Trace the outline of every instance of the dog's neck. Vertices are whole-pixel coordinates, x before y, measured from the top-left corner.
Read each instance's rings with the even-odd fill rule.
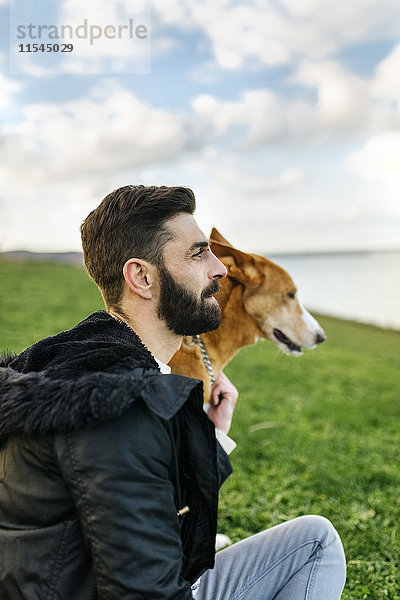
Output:
[[[216,377],[242,346],[247,345],[254,344],[262,334],[253,320],[246,312],[243,303],[244,286],[227,277],[224,281],[220,291],[217,297],[221,310],[221,323],[218,329],[201,335],[201,337],[206,348]],[[233,323],[237,323],[238,327],[234,327]]]

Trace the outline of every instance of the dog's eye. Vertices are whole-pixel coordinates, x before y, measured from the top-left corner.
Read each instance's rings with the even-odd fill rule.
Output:
[[[289,292],[288,295],[289,298],[294,299],[295,297],[295,292]]]

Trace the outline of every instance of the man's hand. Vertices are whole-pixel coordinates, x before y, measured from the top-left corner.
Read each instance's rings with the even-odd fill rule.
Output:
[[[212,387],[210,403],[210,406],[207,413],[210,419],[213,421],[216,428],[223,431],[227,435],[230,429],[233,414],[238,397],[238,391],[225,374],[221,371],[220,375]]]

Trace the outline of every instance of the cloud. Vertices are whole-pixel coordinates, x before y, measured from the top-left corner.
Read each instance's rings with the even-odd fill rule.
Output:
[[[22,176],[37,181],[48,181],[81,177],[85,179],[153,163],[169,160],[181,152],[187,140],[187,135],[182,118],[164,110],[152,108],[127,92],[120,91],[101,98],[96,96],[97,92],[85,99],[55,104],[46,103],[30,105],[25,110],[25,118],[17,127],[0,138],[0,163],[7,176],[18,179]]]
[[[400,84],[392,74],[400,71],[400,44],[378,65],[371,76],[362,78],[347,70],[335,60],[301,60],[296,68],[286,80],[286,89],[279,91],[267,88],[247,90],[237,99],[228,101],[206,94],[199,95],[192,100],[192,107],[204,129],[208,131],[209,138],[228,137],[237,141],[238,147],[257,148],[255,147],[304,143],[309,144],[322,144],[331,139],[348,139],[356,134],[373,135],[385,130],[389,131],[400,126]]]
[[[151,45],[151,49],[152,59],[160,57],[165,57],[165,55],[179,48],[179,42],[171,36],[157,36],[152,41]]]
[[[282,195],[293,188],[296,187],[305,181],[305,174],[303,170],[296,167],[284,169],[278,177],[267,179],[269,178],[258,178],[258,181],[254,181],[250,183],[248,192],[249,196],[263,197],[268,196],[270,197],[276,194]]]
[[[80,241],[79,226],[83,219],[105,194],[104,189],[100,191],[90,187],[83,181],[76,182],[70,181],[66,186],[65,182],[37,185],[33,182],[22,178],[10,187],[11,192],[0,202],[0,250],[4,251],[8,249],[29,249],[35,251],[55,251],[80,250]]]
[[[195,190],[197,201],[196,219],[207,234],[213,226],[217,226],[228,240],[240,242],[244,248],[252,251],[262,248],[262,230],[266,223],[271,223],[277,214],[295,213],[294,206],[298,208],[296,194],[307,181],[305,172],[297,166],[275,169],[261,156],[256,160],[208,146],[204,148],[197,158],[180,161],[177,167],[181,181]],[[256,239],[251,232],[256,229],[258,233]],[[154,182],[154,173],[147,183]],[[165,179],[161,175],[160,182]],[[253,224],[256,220],[258,225]]]
[[[179,181],[195,190],[197,201],[196,219],[206,234],[215,225],[227,239],[245,251],[254,252],[289,252],[334,249],[386,248],[398,245],[399,210],[392,206],[375,190],[367,196],[367,187],[353,186],[351,178],[346,178],[339,165],[335,163],[321,173],[315,170],[315,160],[304,169],[287,159],[279,161],[261,151],[247,155],[240,155],[208,146],[203,149],[196,158],[180,160],[175,166],[175,176],[179,172]],[[152,166],[148,172],[144,183],[175,184],[173,171],[166,166]],[[325,156],[322,162],[326,164],[330,160]],[[298,160],[302,162],[301,153],[296,155]]]
[[[316,61],[302,60],[288,80],[292,83],[301,85],[304,89],[308,88],[316,93],[316,101],[313,107],[312,120],[307,124],[322,135],[329,133],[339,136],[353,135],[358,132],[362,132],[372,134],[387,130],[398,128],[400,124],[400,82],[392,75],[400,70],[400,43],[378,64],[370,77],[360,77],[348,71],[336,61]]]
[[[168,162],[187,152],[197,154],[206,146],[228,143],[233,151],[241,153],[264,147],[276,148],[290,145],[323,143],[330,138],[346,137],[360,132],[378,135],[383,129],[392,130],[399,124],[399,114],[397,102],[400,98],[400,90],[394,85],[392,90],[389,84],[389,73],[400,61],[400,50],[396,49],[379,65],[370,79],[362,79],[350,73],[333,61],[303,61],[288,81],[288,86],[299,84],[304,91],[293,98],[269,89],[248,90],[235,100],[227,101],[205,94],[194,97],[189,109],[181,112],[156,108],[139,100],[135,95],[110,80],[92,89],[85,98],[58,103],[47,103],[28,105],[19,124],[0,136],[0,156],[1,172],[9,179],[19,179],[22,175],[38,182],[63,180],[73,177],[85,180],[153,164]],[[0,94],[0,103],[6,104],[19,86],[3,78],[3,98]],[[317,92],[315,97],[309,95],[308,91]]]
[[[400,116],[400,79],[397,75],[400,71],[400,44],[398,44],[386,58],[377,66],[370,88],[371,94],[382,101],[382,103],[387,103],[382,108],[388,110],[391,108]]]
[[[86,182],[102,177],[152,165],[167,163],[188,153],[194,156],[199,155],[202,148],[216,144],[226,135],[230,135],[232,128],[238,130],[238,152],[278,139],[290,126],[278,98],[268,91],[249,91],[239,102],[225,103],[208,96],[200,96],[194,100],[192,111],[178,112],[157,108],[145,103],[111,80],[106,80],[103,85],[93,88],[86,98],[55,103],[40,103],[26,106],[18,124],[8,128],[0,137],[0,175],[11,185],[22,178],[38,184],[74,180]],[[277,183],[271,182],[271,191]],[[295,109],[289,112],[294,117]]]
[[[8,108],[11,104],[13,100],[15,95],[23,88],[23,84],[14,80],[10,79],[0,72],[0,109]],[[0,67],[2,67],[4,62],[4,57],[0,52]]]
[[[346,163],[349,170],[357,174],[367,180],[375,180],[396,181],[400,187],[400,132],[392,132],[373,137],[369,140],[361,151],[354,153],[348,157]],[[399,186],[396,193],[400,190]]]
[[[288,193],[299,187],[307,179],[304,171],[297,167],[288,167],[277,173],[268,174],[266,167],[262,175],[254,165],[251,169],[251,160],[244,161],[228,153],[209,152],[208,156],[203,159],[205,172],[212,186],[221,190],[221,197],[231,204],[234,199],[240,200],[239,205],[245,202],[256,202],[253,206],[254,210],[260,210],[260,202],[267,203],[271,200],[274,204],[287,197]]]
[[[400,134],[398,130],[371,137],[361,150],[353,153],[346,159],[345,164],[349,172],[358,178],[357,199],[361,214],[372,214],[377,218],[396,219],[399,224],[400,214],[399,192],[400,188]],[[398,246],[399,234],[397,229],[397,238],[392,244]]]
[[[250,250],[264,250],[267,232],[270,249],[323,248],[324,238],[334,248],[336,230],[346,230],[342,245],[350,244],[353,226],[356,237],[357,219],[361,222],[359,240],[363,237],[362,216],[366,211],[371,219],[399,214],[398,200],[399,180],[397,171],[400,88],[394,74],[400,70],[400,44],[381,62],[370,76],[361,77],[343,67],[338,60],[302,57],[292,51],[293,44],[290,40],[288,60],[297,60],[286,80],[280,79],[279,91],[268,86],[236,92],[234,86],[227,88],[223,99],[217,95],[201,94],[190,100],[183,98],[179,109],[161,109],[143,101],[112,78],[99,80],[86,96],[74,100],[28,104],[18,125],[10,124],[0,137],[0,178],[4,189],[9,190],[0,221],[7,234],[8,247],[24,246],[33,229],[37,238],[36,249],[45,240],[48,247],[79,247],[79,239],[69,244],[66,231],[78,231],[80,221],[110,189],[132,182],[188,185],[193,187],[199,200],[200,220],[210,226],[216,224],[233,241]],[[221,57],[214,57],[204,64],[203,75],[211,80],[221,73]],[[180,29],[195,27],[191,6],[182,1]],[[158,51],[172,49],[169,33],[160,29]],[[300,24],[313,2],[292,5],[290,14],[298,10]],[[5,101],[9,103],[18,87],[5,77]],[[360,149],[347,160],[345,173],[340,162],[349,147]],[[247,45],[239,59],[247,65],[254,48]],[[204,3],[204,9],[223,11],[223,3],[217,0],[214,6]],[[26,225],[15,225],[16,218]],[[171,14],[171,25],[177,14]],[[228,47],[223,39],[221,48]],[[364,236],[366,247],[370,240]],[[200,10],[195,0],[193,6]]]
[[[365,125],[368,120],[370,110],[365,81],[355,75],[345,71],[339,64],[333,61],[302,61],[290,81],[315,90],[317,94],[317,99],[313,112],[314,127],[339,131],[356,130]]]
[[[369,126],[372,108],[365,88],[365,84],[341,70],[335,63],[304,63],[290,82],[302,85],[304,90],[308,88],[317,92],[317,100],[311,99],[303,92],[303,99],[300,92],[295,98],[268,89],[246,90],[237,101],[221,101],[209,95],[200,95],[193,100],[192,105],[199,118],[211,136],[217,137],[230,136],[238,140],[238,147],[252,148],[290,144],[324,142],[330,136],[346,135]]]
[[[84,217],[110,189],[129,183],[142,180],[141,174],[142,168],[165,164],[182,154],[190,141],[190,129],[182,116],[148,105],[123,89],[111,79],[101,83],[85,98],[57,103],[30,104],[24,109],[23,117],[16,125],[9,124],[0,137],[0,186],[2,190],[0,223],[2,230],[0,240],[4,248],[28,247],[37,250],[72,248],[79,249],[79,224]],[[176,182],[177,174],[173,171],[170,175]]]
[[[23,86],[19,83],[11,80],[7,78],[2,74],[0,72],[0,109],[3,109],[9,107],[12,101],[13,97]]]
[[[0,139],[0,164],[2,173],[17,180],[23,175],[37,181],[57,181],[72,177],[95,178],[104,173],[112,174],[148,165],[171,161],[187,152],[198,154],[203,147],[229,143],[230,149],[240,154],[264,147],[277,148],[290,145],[323,143],[331,138],[348,137],[359,132],[369,137],[394,130],[400,123],[400,87],[396,82],[391,86],[390,74],[400,69],[400,45],[380,63],[370,79],[363,79],[347,71],[334,61],[301,61],[298,68],[287,80],[288,90],[295,84],[298,92],[296,97],[269,89],[250,89],[234,100],[226,101],[207,94],[196,95],[187,110],[175,111],[156,108],[144,102],[110,79],[90,90],[85,98],[57,103],[45,103],[28,105],[19,124],[3,133]],[[0,75],[3,87],[0,103],[6,107],[19,85]]]
[[[161,25],[178,27],[184,30],[199,30],[208,39],[213,56],[222,68],[234,70],[259,66],[271,66],[291,63],[300,58],[323,60],[354,44],[395,37],[400,34],[400,6],[397,0],[356,0],[336,5],[334,11],[329,0],[282,0],[279,5],[273,0],[253,0],[241,5],[233,0],[164,0],[154,5],[154,12]]]
[[[245,145],[250,148],[281,141],[285,139],[292,139],[304,136],[305,129],[312,118],[312,105],[301,100],[288,100],[282,95],[270,90],[260,90],[248,90],[236,101],[220,101],[209,95],[201,95],[194,99],[192,105],[202,122],[206,123],[208,131],[215,136],[222,136],[228,133],[238,132],[241,146]]]

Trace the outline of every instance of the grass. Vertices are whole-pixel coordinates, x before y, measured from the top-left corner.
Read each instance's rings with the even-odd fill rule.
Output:
[[[304,514],[322,514],[330,519],[341,534],[348,559],[348,580],[343,599],[400,599],[400,584],[398,574],[400,551],[400,533],[397,528],[400,521],[400,470],[398,460],[400,437],[400,337],[398,333],[321,316],[320,321],[328,334],[328,341],[316,350],[296,359],[284,357],[266,342],[241,351],[226,371],[240,388],[240,398],[231,435],[240,442],[234,456],[235,476],[228,480],[222,491],[220,530],[230,532],[234,540],[282,521]]]
[[[40,339],[57,333],[71,327],[93,311],[104,307],[102,300],[97,288],[89,279],[83,268],[62,264],[22,262],[11,263],[0,261],[0,350],[8,349],[19,352]]]
[[[243,349],[225,370],[241,391],[231,435],[239,444],[232,457],[234,472],[222,488],[219,531],[229,535],[234,541],[288,519],[305,514],[322,514],[330,519],[341,534],[348,562],[348,577],[343,600],[400,600],[399,564],[400,560],[400,471],[398,458],[400,442],[400,333],[326,317],[319,318],[328,335],[328,342],[296,359],[283,356],[268,341]],[[102,307],[101,297],[82,269],[66,265],[0,263],[0,347],[19,351],[40,338],[71,326],[94,310]]]

